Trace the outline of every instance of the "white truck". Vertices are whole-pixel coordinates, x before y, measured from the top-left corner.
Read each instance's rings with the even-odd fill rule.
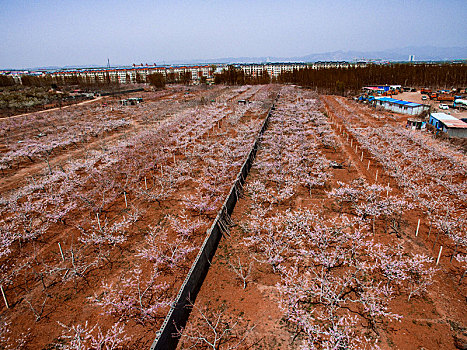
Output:
[[[463,99],[456,99],[453,104],[453,107],[458,108],[462,108],[467,109],[467,100]]]

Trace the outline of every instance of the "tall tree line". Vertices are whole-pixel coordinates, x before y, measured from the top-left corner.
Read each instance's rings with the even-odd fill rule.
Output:
[[[4,87],[11,86],[15,85],[15,81],[14,81],[13,77],[4,75],[0,75],[0,87]]]
[[[366,67],[334,68],[320,68],[316,69],[308,68],[284,72],[277,78],[280,83],[290,83],[312,88],[324,93],[337,94],[345,94],[359,92],[363,86],[378,84],[396,84],[404,86],[421,87],[428,87],[437,89],[444,88],[467,88],[467,64],[395,64],[381,65],[371,64]]]
[[[267,71],[263,71],[256,76],[245,75],[244,71],[241,68],[231,65],[226,69],[224,69],[221,73],[215,74],[214,80],[216,84],[240,85],[249,84],[267,84],[271,82],[271,78]]]

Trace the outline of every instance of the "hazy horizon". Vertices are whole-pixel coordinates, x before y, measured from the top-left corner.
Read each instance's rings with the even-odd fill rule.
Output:
[[[0,44],[0,68],[26,68],[52,66],[106,65],[108,57],[113,65],[126,65],[134,63],[155,63],[159,64],[231,57],[298,57],[316,53],[339,51],[379,51],[410,46],[467,47],[467,1],[394,1],[376,4],[369,1],[350,1],[338,0],[331,3],[322,3],[315,1],[294,1],[285,3],[281,1],[217,1],[179,1],[163,2],[137,1],[130,3],[123,1],[40,1],[33,3],[22,1],[1,1],[0,28],[5,35]]]

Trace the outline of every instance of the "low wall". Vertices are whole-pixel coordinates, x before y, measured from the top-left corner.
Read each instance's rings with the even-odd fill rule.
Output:
[[[150,349],[153,350],[167,350],[176,349],[180,337],[178,331],[185,327],[191,311],[190,305],[194,304],[197,295],[203,283],[206,276],[222,235],[222,227],[232,213],[239,197],[240,192],[253,163],[263,134],[267,128],[272,111],[275,109],[275,103],[280,95],[278,95],[267,115],[251,149],[227,197],[218,213],[198,254],[178,294],[174,303],[168,313],[161,328],[158,332],[157,336]]]

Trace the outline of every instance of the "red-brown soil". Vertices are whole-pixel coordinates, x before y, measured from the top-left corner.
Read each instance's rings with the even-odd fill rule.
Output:
[[[279,306],[279,295],[277,287],[280,279],[270,266],[254,260],[251,251],[244,243],[246,233],[244,228],[251,210],[252,198],[246,195],[239,200],[232,216],[233,225],[229,234],[222,239],[206,279],[197,299],[187,327],[192,334],[204,324],[200,311],[207,315],[207,310],[222,310],[223,320],[230,325],[238,323],[236,327],[243,330],[246,338],[238,348],[253,349],[290,349],[299,348],[300,342],[287,326]],[[389,303],[390,311],[402,316],[401,321],[387,321],[379,327],[378,345],[383,349],[456,349],[456,344],[465,343],[467,338],[466,278],[460,286],[459,279],[463,271],[458,262],[449,262],[453,247],[447,238],[441,238],[434,251],[431,250],[435,234],[427,237],[429,228],[424,214],[417,209],[403,214],[401,237],[384,233],[382,222],[376,222],[375,240],[388,246],[403,243],[408,252],[424,254],[436,258],[440,244],[445,246],[433,283],[424,295],[415,297],[408,301],[406,293],[399,295]],[[359,127],[369,123],[374,127],[388,123],[405,128],[406,116],[377,111],[343,98],[332,96],[320,96],[323,105],[322,112],[329,116],[328,120],[336,134],[337,149],[322,146],[318,148],[327,159],[345,165],[340,169],[332,169],[332,179],[325,188],[315,188],[310,192],[303,187],[285,204],[274,208],[274,212],[282,212],[287,209],[318,208],[328,217],[333,216],[336,210],[335,203],[327,196],[327,192],[336,187],[338,181],[348,183],[358,178],[365,178],[369,184],[375,183],[376,170],[378,174],[377,183],[389,184],[392,195],[403,194],[403,189],[399,188],[395,179],[385,173],[385,169],[365,150],[362,161],[360,144],[355,152],[356,139],[344,133],[346,125],[338,115],[354,116]],[[246,266],[254,264],[245,289],[241,281],[228,264],[238,258]],[[245,186],[262,177],[254,165]],[[239,334],[225,337],[230,345],[240,342]],[[178,348],[183,349],[192,343],[183,337]],[[419,217],[422,222],[419,235],[414,237]],[[262,160],[262,149],[257,156],[257,162]],[[369,170],[367,160],[371,160]]]
[[[126,108],[120,107],[115,99],[110,99],[107,106],[72,106],[66,112],[75,109],[81,118],[98,116],[107,113],[122,116],[131,121],[128,127],[106,134],[99,135],[81,144],[54,151],[49,160],[53,175],[48,175],[47,166],[44,162],[21,162],[6,171],[0,182],[1,195],[1,232],[6,232],[14,214],[9,207],[14,199],[19,207],[30,200],[27,193],[34,198],[31,203],[38,203],[52,194],[40,188],[30,191],[28,186],[36,186],[39,181],[47,181],[45,187],[59,191],[69,178],[59,178],[55,184],[52,176],[64,173],[73,178],[75,188],[73,196],[82,200],[59,220],[49,221],[46,229],[36,238],[12,243],[11,252],[2,257],[2,283],[9,305],[8,310],[2,302],[0,317],[7,326],[8,331],[2,328],[2,346],[15,345],[21,340],[25,349],[51,349],[67,340],[61,337],[66,327],[88,323],[91,328],[98,324],[104,332],[117,323],[124,326],[126,335],[131,337],[124,347],[135,349],[148,348],[169,307],[162,307],[155,317],[144,321],[113,313],[104,313],[104,309],[91,301],[93,295],[100,299],[105,291],[104,283],[118,287],[124,278],[135,278],[134,270],[138,266],[143,272],[141,284],[149,279],[153,263],[138,256],[147,246],[146,238],[151,227],[161,224],[167,231],[166,243],[172,242],[179,236],[168,222],[168,215],[180,219],[185,215],[189,222],[200,221],[200,226],[190,235],[189,244],[194,248],[176,267],[160,269],[157,283],[168,283],[167,298],[172,300],[184,278],[201,242],[250,147],[275,93],[276,87],[255,86],[238,89],[220,86],[209,89],[179,87],[165,94],[143,93],[144,104]],[[112,224],[133,215],[137,210],[140,214],[125,230],[125,242],[113,245],[81,244],[82,230],[91,232],[96,225]],[[226,180],[218,185],[219,192],[213,198],[215,208],[199,213],[186,207],[188,195],[198,196],[201,184],[208,183],[207,176]],[[143,196],[157,190],[159,179],[174,179],[187,174],[191,175],[172,188],[172,192],[162,193],[159,200],[151,200]],[[134,178],[124,178],[119,164],[127,152],[133,152],[133,157],[147,157],[140,163],[130,165],[135,167],[134,172],[126,172]],[[12,143],[35,133],[24,127],[13,131],[7,136]],[[92,165],[80,167],[73,171],[68,168],[77,160],[96,160]],[[176,129],[181,139],[189,141],[184,147],[171,145]],[[31,225],[36,228],[46,221],[38,211],[35,215]],[[255,103],[244,107],[237,106],[236,99],[249,98]],[[74,264],[89,264],[89,268],[80,270]],[[128,205],[126,209],[123,192],[115,188],[125,189]],[[193,124],[182,125],[185,118],[192,118]],[[144,147],[138,141],[153,142]],[[189,131],[199,121],[199,129]],[[65,255],[62,262],[59,243]],[[47,111],[40,115],[47,122]],[[138,140],[125,147],[127,140]],[[203,113],[213,118],[200,118]],[[72,277],[73,271],[81,271]],[[46,205],[44,213],[50,211]]]

